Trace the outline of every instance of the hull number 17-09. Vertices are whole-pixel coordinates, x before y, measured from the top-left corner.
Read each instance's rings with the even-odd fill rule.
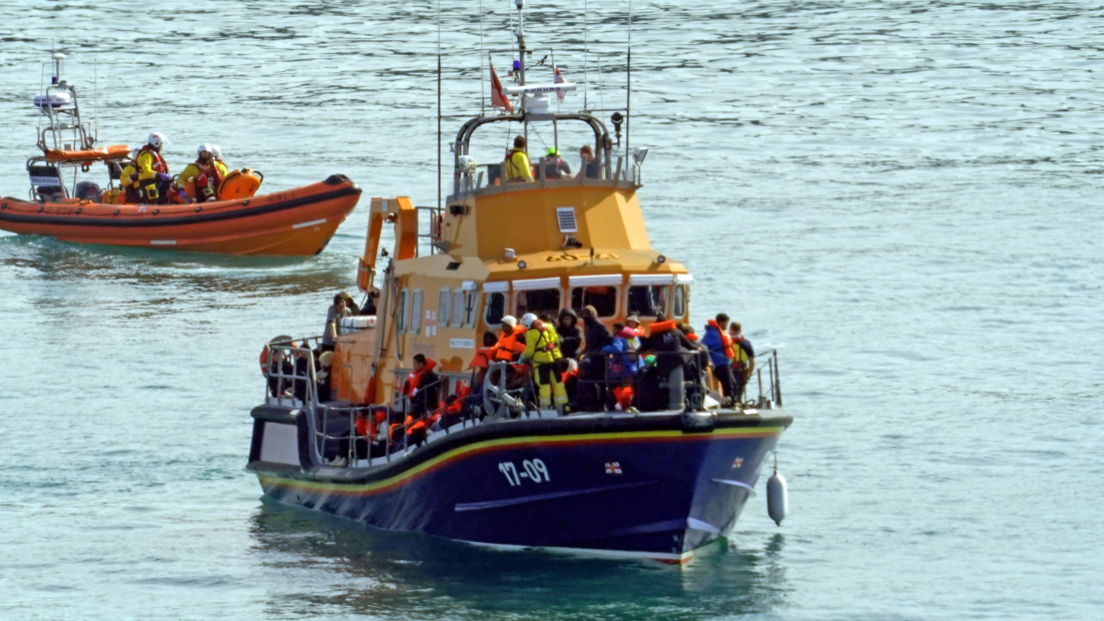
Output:
[[[520,471],[513,462],[501,462],[498,466],[499,471],[504,474],[510,486],[519,486],[521,483],[521,479],[527,479],[534,483],[544,483],[549,481],[549,470],[540,458],[531,460],[524,460]]]

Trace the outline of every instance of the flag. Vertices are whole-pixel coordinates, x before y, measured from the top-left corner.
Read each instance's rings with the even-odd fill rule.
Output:
[[[503,92],[503,87],[492,64],[490,68],[491,94],[491,101],[492,107],[499,108],[503,108],[508,112],[513,112],[513,107],[509,100]]]
[[[559,70],[557,66],[554,70],[555,77],[554,78],[554,83],[557,84],[565,83],[566,81],[564,77]],[[565,99],[566,92],[562,90],[558,90],[557,95],[559,102],[563,103],[561,102]]]

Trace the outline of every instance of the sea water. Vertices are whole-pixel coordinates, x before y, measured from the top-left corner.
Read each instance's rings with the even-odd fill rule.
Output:
[[[778,528],[765,515],[764,476],[730,540],[683,568],[522,552],[507,553],[384,531],[263,501],[255,478],[244,471],[251,433],[250,409],[264,393],[256,357],[267,338],[318,333],[334,292],[352,288],[367,226],[367,200],[348,219],[325,252],[309,259],[230,258],[78,246],[35,237],[0,235],[0,619],[1092,619],[1104,616],[1103,12],[1086,3],[694,1],[633,4],[631,147],[650,148],[639,193],[653,246],[694,273],[692,322],[727,311],[759,350],[778,349],[786,407],[795,424],[781,437],[778,468],[789,478],[792,515]],[[365,189],[365,197],[411,195],[417,204],[436,205],[437,157],[437,5],[434,2],[269,0],[169,4],[10,0],[0,5],[0,195],[25,197],[24,159],[33,155],[38,94],[51,47],[67,53],[64,76],[76,84],[86,116],[97,110],[100,143],[140,145],[153,130],[170,136],[166,154],[174,171],[193,158],[195,144],[215,141],[232,167],[261,169],[267,190],[288,189],[344,172]],[[528,4],[530,81],[551,81],[550,47],[565,77],[586,86],[585,106],[624,107],[628,4],[573,1]],[[464,117],[480,112],[487,50],[502,77],[510,62],[510,2],[441,2],[443,155]],[[559,146],[573,166],[579,142],[565,136]],[[584,89],[568,94],[562,109],[584,106]],[[506,147],[511,131],[496,128],[494,150]],[[530,134],[535,151],[554,138]]]

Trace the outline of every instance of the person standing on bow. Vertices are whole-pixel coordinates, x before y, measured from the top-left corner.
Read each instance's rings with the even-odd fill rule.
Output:
[[[526,138],[519,134],[514,140],[514,148],[508,152],[504,163],[506,182],[532,182],[534,180],[530,163],[526,150],[527,144]]]
[[[533,380],[537,387],[541,409],[549,409],[553,407],[562,412],[568,400],[566,390],[561,380],[557,361],[561,359],[562,355],[558,345],[558,338],[552,326],[541,321],[532,313],[526,313],[520,321],[527,329],[525,336],[526,347],[520,358],[521,362],[527,362],[531,365]]]
[[[733,357],[731,362],[736,388],[737,400],[743,401],[744,393],[748,380],[753,372],[755,363],[755,353],[752,344],[742,335],[742,325],[738,322],[734,321],[729,324],[729,335],[732,342]]]
[[[738,399],[737,387],[731,364],[735,354],[731,338],[726,332],[728,326],[729,318],[727,314],[721,313],[714,319],[708,320],[704,335],[701,340],[702,345],[708,348],[713,366],[713,375],[721,385],[726,405],[734,404]]]
[[[197,160],[187,166],[179,176],[176,182],[177,188],[187,193],[188,197],[197,202],[209,202],[218,200],[217,191],[222,182],[223,178],[214,159],[212,146],[207,143],[197,146]]]
[[[148,138],[147,144],[142,147],[135,159],[136,177],[140,201],[146,204],[165,204],[171,179],[168,166],[161,154],[162,147],[168,141],[163,133],[151,133]]]

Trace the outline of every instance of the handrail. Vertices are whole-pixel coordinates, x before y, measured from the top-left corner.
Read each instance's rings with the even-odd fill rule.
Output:
[[[493,361],[489,363],[481,386],[475,386],[476,370],[472,372],[469,382],[470,392],[461,399],[459,418],[452,419],[447,412],[451,405],[441,389],[448,386],[451,377],[444,374],[418,391],[437,391],[437,406],[420,413],[413,413],[411,397],[405,395],[389,405],[344,405],[318,402],[316,363],[312,341],[316,346],[322,337],[278,341],[265,345],[269,354],[266,369],[266,401],[289,407],[300,407],[307,418],[310,457],[315,464],[326,465],[327,442],[337,442],[339,457],[344,443],[344,464],[352,464],[359,458],[357,442],[368,442],[367,459],[372,460],[372,438],[381,439],[378,428],[366,436],[358,435],[356,417],[385,407],[387,414],[383,436],[383,457],[388,461],[400,450],[404,453],[415,447],[410,442],[412,428],[419,423],[425,424],[427,434],[442,431],[447,434],[453,425],[542,415],[531,406],[538,396],[530,373],[526,372],[523,386],[510,389],[507,370],[517,361]],[[701,356],[701,351],[680,349],[675,351],[636,351],[582,354],[577,359],[582,365],[594,359],[603,361],[601,377],[578,375],[577,386],[601,386],[601,392],[591,396],[602,400],[599,411],[610,409],[614,399],[607,392],[619,387],[631,387],[636,395],[644,375],[640,370],[632,373],[616,372],[616,367],[634,359],[642,365],[647,357],[679,356],[684,362],[675,366],[668,377],[660,379],[660,385],[668,384],[668,407],[687,411],[705,411],[703,398],[708,388],[708,369],[685,358]],[[752,407],[765,409],[782,404],[777,350],[769,349],[755,357],[766,362],[753,369],[758,393],[755,399],[739,399],[735,406],[741,409]],[[348,419],[344,433],[331,431],[330,420]],[[482,397],[483,407],[478,410],[472,406],[477,397]],[[685,377],[685,371],[696,367],[697,376]],[[745,380],[745,392],[752,383],[750,374]]]

